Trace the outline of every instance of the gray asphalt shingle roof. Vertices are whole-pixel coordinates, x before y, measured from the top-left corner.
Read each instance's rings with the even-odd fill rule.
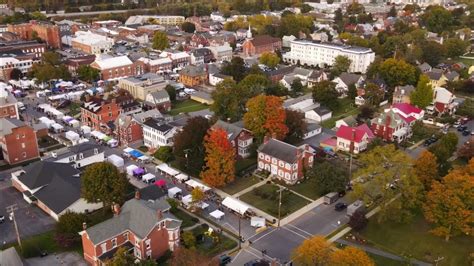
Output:
[[[292,145],[272,138],[267,143],[263,143],[258,149],[259,152],[266,154],[279,159],[286,162],[290,163],[294,163],[296,160],[296,154],[298,149],[297,147]]]
[[[156,224],[165,219],[175,220],[175,222],[180,223],[180,221],[175,219],[172,215],[164,212],[170,209],[170,205],[164,200],[159,200],[153,202],[135,199],[131,199],[123,205],[119,214],[110,219],[87,229],[86,230],[90,240],[95,244],[101,243],[103,241],[111,238],[125,231],[130,230],[141,239],[145,238]],[[163,213],[161,220],[158,216],[158,211],[161,210]]]

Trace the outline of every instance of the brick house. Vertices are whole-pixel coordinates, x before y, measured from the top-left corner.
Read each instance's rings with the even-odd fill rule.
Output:
[[[33,32],[36,32],[38,38],[42,40],[50,47],[60,49],[62,48],[62,44],[60,34],[60,30],[58,26],[52,24],[34,21],[31,21],[27,23],[15,24],[7,24],[7,31],[12,32],[18,35],[21,39],[26,40],[32,40],[34,36],[33,37]]]
[[[151,259],[155,260],[162,256],[169,250],[173,251],[179,245],[181,221],[176,219],[169,212],[170,206],[165,200],[147,201],[140,199],[140,193],[137,192],[134,199],[129,200],[121,207],[117,204],[113,205],[114,217],[87,229],[87,224],[83,224],[83,231],[80,232],[84,254],[84,258],[89,265],[105,265],[105,261],[113,257],[117,250],[122,247],[127,249],[136,259],[141,260]]]
[[[14,118],[0,118],[0,143],[2,150],[3,159],[9,164],[16,164],[32,160],[40,157],[35,129],[25,124],[24,122]]]
[[[313,166],[314,150],[307,144],[297,147],[287,143],[277,140],[277,139],[265,137],[264,142],[258,149],[258,169],[268,171],[273,177],[283,181],[288,184],[294,184],[304,177],[304,169],[310,168]]]
[[[190,65],[186,67],[179,73],[179,82],[183,83],[185,86],[192,87],[200,85],[206,82],[207,82],[208,76],[205,69],[203,67]]]
[[[382,138],[385,141],[390,142],[395,141],[399,143],[406,139],[410,137],[412,133],[409,125],[400,115],[393,111],[394,110],[389,109],[382,113],[371,121],[371,129],[375,136]]]
[[[3,54],[32,54],[37,58],[41,58],[43,53],[46,51],[46,44],[44,43],[40,43],[35,40],[28,41],[20,40],[13,40],[11,41],[2,41],[2,45],[0,47],[0,53]]]
[[[143,132],[142,127],[140,123],[134,119],[132,115],[119,115],[115,122],[115,127],[114,134],[116,138],[121,146],[128,146],[129,144],[143,139]]]
[[[235,149],[235,153],[238,159],[250,157],[251,152],[250,148],[253,143],[253,137],[252,133],[248,130],[235,124],[228,123],[221,120],[218,120],[213,126],[213,128],[220,128],[226,131],[228,135],[228,138],[232,145]]]
[[[144,104],[152,108],[156,108],[161,111],[167,112],[171,110],[171,104],[170,97],[168,93],[165,89],[157,91],[147,94],[145,99]]]
[[[97,55],[94,61],[90,66],[97,69],[100,71],[100,78],[103,80],[115,80],[132,76],[135,76],[137,72],[137,68],[133,62],[126,56],[120,56],[114,57],[107,55]]]
[[[92,64],[95,60],[96,55],[86,55],[77,57],[73,58],[69,58],[65,61],[65,65],[68,69],[70,73],[74,76],[76,76],[78,68],[83,65],[88,65]]]
[[[14,118],[19,119],[19,115],[18,104],[17,99],[5,88],[0,88],[0,118]]]
[[[56,220],[63,214],[69,211],[77,213],[82,213],[96,210],[102,208],[102,203],[88,203],[85,199],[81,198],[81,181],[79,175],[80,171],[75,168],[71,165],[67,163],[52,162],[44,161],[39,161],[28,165],[19,171],[12,172],[12,185],[23,194],[24,201],[35,204],[41,209]]]
[[[243,51],[246,56],[247,56],[259,55],[265,52],[274,52],[278,50],[281,50],[282,46],[282,42],[280,38],[270,37],[272,36],[266,35],[262,35],[258,36],[254,37],[256,38],[251,38],[244,41],[243,45]]]
[[[94,130],[100,131],[104,131],[108,129],[108,123],[116,120],[120,113],[121,109],[119,105],[116,101],[116,99],[106,100],[108,101],[98,98],[92,98],[91,100],[84,103],[81,107],[81,118],[82,124],[90,127]]]

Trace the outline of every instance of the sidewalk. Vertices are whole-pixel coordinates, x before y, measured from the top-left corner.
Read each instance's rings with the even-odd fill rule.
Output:
[[[236,198],[252,190],[256,187],[258,187],[266,183],[268,179],[266,179],[264,180],[259,182],[238,192],[232,195],[232,197]]]

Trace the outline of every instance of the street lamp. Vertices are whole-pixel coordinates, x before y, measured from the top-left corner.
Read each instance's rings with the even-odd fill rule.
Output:
[[[280,227],[281,213],[281,208],[282,202],[281,204],[282,192],[283,188],[280,188],[279,193],[279,198],[278,213],[278,228]]]

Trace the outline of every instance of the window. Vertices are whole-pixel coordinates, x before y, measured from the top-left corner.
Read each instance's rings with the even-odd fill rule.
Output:
[[[112,246],[114,249],[117,245],[117,239],[115,238],[113,239],[112,239],[111,243],[112,241]]]
[[[151,241],[152,240],[148,239],[145,241],[146,247],[146,249],[150,249],[151,247]]]
[[[25,143],[21,143],[21,147],[23,150],[26,146]]]
[[[26,152],[23,152],[22,155],[23,158],[26,158],[26,154],[27,156]]]

